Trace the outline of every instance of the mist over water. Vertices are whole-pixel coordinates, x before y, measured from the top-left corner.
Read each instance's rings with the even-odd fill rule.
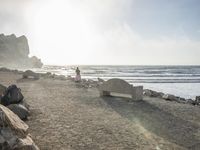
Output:
[[[195,96],[200,95],[200,66],[79,66],[81,72],[82,78],[88,79],[97,80],[98,77],[107,80],[111,78],[120,78],[125,80],[131,84],[136,85],[142,85],[147,88],[159,91],[166,93],[174,94],[178,96],[181,96],[185,98],[195,98]],[[75,76],[75,70],[76,66],[45,66],[41,69],[34,70],[37,72],[51,72],[60,75],[71,76]]]

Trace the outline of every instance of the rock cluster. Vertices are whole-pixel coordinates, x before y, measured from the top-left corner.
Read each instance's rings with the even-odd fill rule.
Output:
[[[16,37],[13,33],[12,35],[8,35],[0,34],[0,66],[11,67],[42,67],[43,64],[42,64],[41,60],[34,56],[30,58],[29,55],[29,47],[27,38],[24,36]]]
[[[0,67],[0,71],[3,72],[9,72],[17,74],[23,74],[23,71],[15,70],[11,70],[7,68],[3,67],[1,69]]]
[[[7,108],[5,106],[1,105],[0,106],[0,149],[3,150],[39,150],[39,149],[35,144],[28,133],[28,125],[23,122],[20,118]]]
[[[81,82],[77,82],[77,87],[88,88],[97,87],[104,82],[104,80],[99,78],[100,79],[97,79],[101,81],[96,81],[89,79],[82,79]],[[48,72],[44,74],[40,74],[41,77],[45,78],[49,78],[54,79],[61,80],[65,81],[63,80],[68,80],[75,81],[75,79],[73,78],[74,77],[68,76],[67,77],[63,75],[59,75],[53,74],[49,72]]]
[[[35,144],[31,138],[29,133],[27,132],[28,128],[28,125],[21,120],[26,120],[29,115],[29,106],[25,101],[23,95],[21,96],[22,98],[20,101],[16,99],[11,99],[12,97],[10,92],[10,96],[7,103],[5,103],[9,105],[4,106],[0,103],[0,150],[27,150],[39,150],[39,149]],[[0,84],[0,93],[1,97],[0,98],[2,104],[3,95],[4,97],[8,91],[10,87],[14,87],[13,86],[9,86],[8,88],[3,85]]]
[[[27,120],[27,119],[30,114],[29,106],[26,102],[22,94],[21,99],[13,98],[9,97],[11,98],[7,99],[7,103],[5,103],[7,104],[3,103],[3,96],[5,95],[6,91],[7,89],[9,89],[4,86],[0,84],[0,102],[3,106],[4,105],[12,111],[17,115],[18,115],[19,118],[23,120]]]
[[[197,100],[187,99],[180,97],[170,94],[165,94],[161,92],[154,91],[149,89],[144,89],[143,94],[144,96],[155,97],[161,98],[168,101],[174,101],[180,103],[187,104],[185,103],[195,105],[200,105],[200,96],[197,96],[196,99]]]

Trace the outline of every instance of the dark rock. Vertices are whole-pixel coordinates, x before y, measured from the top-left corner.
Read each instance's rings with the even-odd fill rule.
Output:
[[[11,72],[11,70],[7,68],[3,67],[1,69],[0,67],[0,71],[5,72]]]
[[[2,105],[6,106],[10,104],[15,104],[20,103],[23,99],[24,97],[21,92],[21,89],[19,88],[15,85],[10,85],[6,90],[4,94],[1,99],[1,104],[4,104]]]
[[[153,90],[146,89],[143,91],[143,95],[151,97],[157,97],[162,98],[162,97],[164,94],[165,93],[153,91]]]
[[[23,74],[22,76],[24,79],[29,78],[39,79],[39,74],[36,73],[30,70],[26,70]]]
[[[4,137],[3,137],[1,133],[0,134],[0,149],[2,149],[2,147],[6,141]]]
[[[188,104],[195,105],[196,104],[194,100],[190,99],[186,99],[186,101]]]
[[[174,100],[179,103],[186,104],[187,103],[186,99],[179,97],[175,97],[178,99]]]
[[[17,137],[10,127],[5,127],[1,129],[1,134],[4,139],[5,140],[7,144],[5,145],[9,145],[7,146],[11,148],[16,144],[17,140]]]
[[[97,78],[100,83],[106,82],[102,79],[100,78]]]
[[[164,94],[162,97],[163,99],[171,101],[178,101],[179,100],[176,96],[169,94]]]
[[[55,78],[56,76],[56,74],[53,74],[49,77],[51,78]]]
[[[28,109],[22,105],[20,104],[13,104],[6,106],[13,112],[17,115],[18,115],[19,118],[23,120],[26,120],[30,114]]]
[[[143,95],[145,96],[147,96],[151,97],[152,95],[152,94],[151,90],[145,89],[144,88]]]
[[[1,134],[0,135],[0,150],[8,150],[12,148],[8,145],[8,143],[7,142]]]
[[[196,97],[195,101],[196,105],[200,105],[200,96],[196,96]]]
[[[0,84],[0,95],[3,95],[5,92],[7,88],[5,86]]]

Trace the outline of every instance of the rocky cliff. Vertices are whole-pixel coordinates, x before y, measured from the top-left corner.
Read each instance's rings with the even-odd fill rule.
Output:
[[[13,33],[12,35],[8,35],[0,34],[0,66],[7,67],[35,67],[39,68],[43,65],[40,59],[39,59],[35,56],[31,57],[27,56],[29,55],[29,47],[27,38],[24,36],[16,37]]]

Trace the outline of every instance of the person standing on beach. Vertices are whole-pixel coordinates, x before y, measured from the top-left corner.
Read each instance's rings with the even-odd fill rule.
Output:
[[[75,80],[76,82],[80,82],[81,81],[81,77],[79,68],[77,66],[76,71],[76,75]]]

